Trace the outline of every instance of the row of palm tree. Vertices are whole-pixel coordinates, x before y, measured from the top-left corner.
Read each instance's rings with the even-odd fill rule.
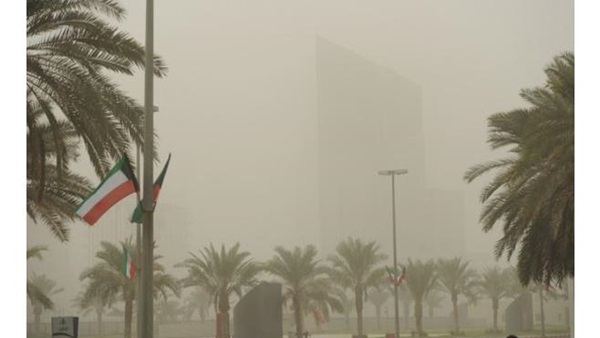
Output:
[[[189,318],[196,310],[201,318],[205,318],[212,303],[217,317],[216,338],[227,338],[231,336],[229,318],[231,296],[242,297],[245,291],[259,283],[261,273],[269,274],[281,282],[284,288],[283,306],[289,305],[294,314],[295,332],[299,337],[305,332],[304,317],[311,314],[318,325],[329,319],[331,312],[344,313],[348,322],[351,310],[356,312],[357,336],[364,336],[362,312],[366,299],[375,305],[379,324],[382,306],[393,294],[393,288],[385,277],[384,263],[387,258],[375,242],[364,242],[359,239],[348,238],[338,244],[333,255],[321,260],[314,245],[290,249],[276,247],[274,256],[266,262],[254,262],[247,251],[242,251],[239,243],[229,248],[223,245],[218,249],[212,244],[175,266],[187,269],[187,276],[180,280],[167,273],[159,261],[162,256],[156,256],[154,266],[154,295],[157,302],[156,320],[173,320],[176,312]],[[498,331],[497,322],[499,303],[502,298],[515,296],[532,289],[522,285],[514,268],[487,268],[480,274],[459,257],[451,259],[429,260],[425,261],[408,259],[404,267],[405,279],[399,287],[399,299],[405,306],[405,319],[410,303],[414,304],[415,327],[417,335],[425,335],[422,322],[424,304],[429,304],[430,311],[441,301],[440,292],[448,294],[453,310],[454,334],[461,334],[458,304],[460,296],[473,304],[481,297],[489,298],[492,302],[494,330]],[[95,311],[100,335],[104,310],[121,301],[124,305],[124,330],[126,338],[130,338],[134,308],[136,283],[122,273],[124,252],[129,252],[135,265],[138,261],[131,239],[115,244],[103,241],[96,256],[100,261],[80,274],[80,280],[85,281],[84,290],[76,299],[76,304],[84,311]],[[40,311],[53,307],[49,296],[62,290],[55,288],[56,284],[43,276],[33,276],[28,282],[28,293],[38,320]],[[169,296],[180,297],[182,288],[189,288],[192,292],[182,307],[172,301]],[[40,257],[44,247],[34,247],[28,250],[28,257]],[[542,292],[540,286],[535,292]]]
[[[130,338],[132,330],[133,312],[137,284],[134,279],[128,277],[123,273],[124,257],[126,251],[130,254],[134,265],[138,266],[139,259],[136,255],[136,250],[131,240],[125,240],[118,245],[109,242],[101,241],[101,248],[95,255],[100,261],[80,274],[80,280],[85,281],[84,290],[77,300],[79,307],[83,309],[93,307],[98,315],[98,326],[101,331],[102,310],[120,301],[124,303],[124,328],[125,338]],[[156,300],[168,298],[170,292],[179,297],[181,288],[178,280],[166,272],[164,266],[158,262],[162,256],[155,254],[153,268],[154,274],[153,293]]]
[[[294,314],[295,332],[298,337],[304,333],[304,317],[313,314],[318,325],[320,315],[327,320],[332,311],[345,314],[348,323],[351,306],[356,314],[358,336],[364,336],[362,313],[365,299],[372,300],[380,317],[381,306],[389,296],[393,295],[393,288],[386,282],[383,264],[387,257],[380,252],[378,245],[374,242],[365,243],[358,239],[350,238],[337,244],[335,253],[324,260],[318,258],[317,249],[312,245],[290,249],[275,247],[275,254],[270,260],[261,263],[252,261],[248,252],[241,251],[239,243],[228,249],[223,244],[218,251],[212,244],[200,251],[200,255],[190,254],[190,258],[175,266],[187,268],[187,275],[183,280],[183,287],[199,288],[210,294],[217,314],[217,338],[229,337],[229,320],[230,296],[235,293],[239,298],[245,290],[257,284],[261,272],[274,276],[283,284],[284,290],[283,298],[285,306],[289,305]],[[494,330],[497,330],[497,316],[500,299],[522,292],[524,287],[519,280],[515,269],[486,268],[481,275],[460,258],[424,261],[408,259],[405,269],[406,273],[405,282],[400,285],[400,298],[406,306],[414,302],[415,327],[418,335],[424,335],[422,321],[424,303],[440,303],[439,291],[447,292],[453,309],[454,333],[461,334],[458,304],[460,296],[474,304],[480,296],[491,299],[494,315]],[[347,290],[353,295],[348,298]]]
[[[328,319],[331,312],[343,312],[344,290],[351,289],[354,295],[354,305],[357,315],[358,335],[363,336],[362,317],[363,302],[368,290],[379,285],[384,277],[384,269],[379,264],[387,257],[380,253],[375,242],[364,243],[360,240],[348,239],[337,246],[336,251],[337,255],[328,258],[329,266],[317,258],[317,249],[311,244],[304,248],[296,247],[291,250],[281,247],[275,247],[276,254],[268,262],[260,263],[252,261],[248,252],[240,251],[239,243],[228,249],[223,245],[218,251],[212,244],[200,252],[200,256],[191,253],[189,258],[176,266],[187,268],[187,276],[183,280],[183,287],[200,287],[210,294],[217,310],[217,338],[230,337],[229,322],[230,296],[234,293],[240,298],[244,290],[257,284],[259,273],[264,272],[276,277],[283,285],[285,290],[283,295],[284,305],[289,304],[294,314],[295,332],[300,337],[304,332],[304,315],[312,314],[317,320]]]

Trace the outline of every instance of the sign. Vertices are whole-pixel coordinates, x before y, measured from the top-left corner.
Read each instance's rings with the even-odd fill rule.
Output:
[[[78,338],[78,317],[52,317],[51,319],[52,333],[52,337],[63,337]]]

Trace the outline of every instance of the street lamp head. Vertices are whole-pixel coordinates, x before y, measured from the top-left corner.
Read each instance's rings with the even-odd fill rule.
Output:
[[[393,170],[383,170],[378,172],[379,175],[398,175],[407,174],[409,170],[405,169],[395,169]]]

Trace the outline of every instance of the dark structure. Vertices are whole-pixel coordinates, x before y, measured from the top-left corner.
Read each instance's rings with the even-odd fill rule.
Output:
[[[234,338],[281,338],[283,335],[282,320],[282,288],[281,284],[263,282],[247,293],[236,305],[234,311]]]
[[[533,316],[532,297],[531,293],[527,292],[522,294],[509,305],[505,311],[506,327],[507,332],[528,331],[533,329]]]

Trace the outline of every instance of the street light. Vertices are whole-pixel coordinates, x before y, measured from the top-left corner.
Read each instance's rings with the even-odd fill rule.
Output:
[[[397,271],[397,258],[396,235],[396,224],[395,201],[395,176],[400,175],[407,174],[409,170],[403,169],[396,169],[394,170],[385,170],[377,172],[380,175],[387,176],[391,176],[392,188],[392,202],[393,236],[393,257],[394,271]],[[398,296],[398,285],[394,277],[394,305],[395,327],[395,338],[399,338],[399,319]]]
[[[153,317],[154,313],[153,302],[153,272],[154,242],[154,230],[153,223],[154,219],[153,200],[153,181],[154,119],[153,114],[154,102],[154,73],[154,0],[146,0],[146,33],[145,40],[144,97],[144,163],[143,170],[144,174],[143,181],[143,195],[141,207],[143,220],[142,256],[141,290],[140,299],[143,299],[143,311],[137,314],[141,316],[141,337],[146,338],[153,338],[154,327]]]
[[[142,253],[142,227],[143,223],[136,223],[136,236],[137,276],[136,280],[137,292],[136,296],[137,314],[136,332],[138,338],[142,338],[143,324],[141,313],[144,311],[144,300],[142,288],[143,288],[141,275],[143,258]],[[139,181],[141,178],[141,167],[142,169],[140,150],[139,144],[136,144],[136,157],[137,177]],[[139,190],[137,193],[137,203],[136,208],[141,202],[141,196]],[[153,112],[155,113],[159,111],[159,106],[153,106]]]

